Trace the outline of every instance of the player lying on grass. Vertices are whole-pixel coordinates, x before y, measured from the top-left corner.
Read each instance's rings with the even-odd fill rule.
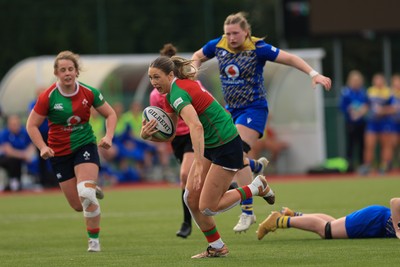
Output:
[[[295,212],[286,207],[280,212],[274,211],[259,225],[257,233],[258,240],[261,240],[264,236],[270,232],[274,232],[278,228],[294,228],[313,232],[325,239],[368,238],[400,238],[400,229],[398,225],[400,218],[400,198],[392,198],[390,201],[390,208],[384,206],[374,205],[355,211],[346,216],[336,219],[329,215],[320,213],[312,214],[303,214],[300,212]]]

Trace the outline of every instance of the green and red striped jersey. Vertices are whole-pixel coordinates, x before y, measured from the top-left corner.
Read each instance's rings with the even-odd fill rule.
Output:
[[[175,112],[179,115],[183,107],[191,104],[197,112],[199,119],[203,126],[204,130],[204,143],[206,148],[211,148],[220,146],[232,140],[238,136],[238,131],[232,120],[230,113],[223,108],[206,89],[202,88],[198,82],[186,79],[175,79],[171,85],[171,91],[166,95],[166,99],[170,106],[166,105],[165,110],[170,113]]]
[[[96,139],[89,121],[91,112],[90,111],[91,107],[98,107],[104,104],[105,101],[102,95],[98,90],[77,81],[76,86],[77,90],[73,93],[68,95],[62,92],[57,83],[53,84],[40,95],[33,109],[40,115],[48,117],[49,123],[48,144],[54,151],[56,156],[61,156],[70,154],[78,148],[89,143],[96,143]]]

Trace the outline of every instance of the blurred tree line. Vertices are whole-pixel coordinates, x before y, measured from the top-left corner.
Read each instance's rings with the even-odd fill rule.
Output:
[[[367,87],[373,74],[384,70],[383,58],[386,45],[390,44],[391,72],[400,72],[400,33],[392,32],[388,35],[368,31],[337,36],[317,36],[310,34],[310,2],[319,0],[154,0],[150,1],[142,0],[34,0],[0,0],[0,22],[2,26],[0,33],[0,81],[15,64],[26,58],[43,55],[55,55],[63,50],[70,50],[79,54],[128,54],[157,53],[164,43],[171,42],[177,46],[180,52],[192,52],[200,48],[207,41],[223,34],[223,23],[227,15],[241,11],[248,12],[253,36],[264,37],[268,43],[284,49],[323,48],[326,53],[323,63],[324,74],[333,78],[334,89],[325,93],[325,109],[328,156],[338,154],[337,140],[341,140],[339,131],[340,119],[337,110],[337,100],[341,87],[344,83],[348,72],[353,69],[358,69],[365,75]],[[338,43],[342,54],[337,54]],[[338,72],[337,63],[339,59],[341,64]],[[376,1],[378,9],[380,1]]]
[[[28,57],[43,55],[54,55],[63,50],[71,50],[79,54],[122,54],[157,53],[162,45],[167,42],[173,42],[181,52],[192,52],[198,49],[207,41],[223,33],[223,23],[227,15],[241,11],[248,12],[253,35],[266,38],[266,41],[281,48],[304,48],[321,47],[327,52],[323,63],[324,73],[332,77],[334,56],[333,49],[333,36],[310,36],[308,28],[309,0],[155,0],[151,1],[141,0],[64,0],[0,0],[0,22],[3,26],[0,35],[0,80],[8,70],[18,62]],[[365,74],[368,80],[376,71],[382,71],[382,42],[379,35],[361,33],[357,35],[340,36],[343,52],[343,78],[351,69],[358,68]],[[392,43],[393,71],[400,71],[400,34],[391,34]],[[334,81],[340,85],[345,81]]]
[[[151,1],[141,0],[70,0],[66,1],[56,0],[0,0],[0,22],[3,26],[0,35],[1,48],[0,53],[0,79],[15,64],[24,58],[42,55],[54,55],[63,50],[71,50],[79,54],[120,54],[157,53],[164,43],[171,42],[175,44],[181,52],[191,52],[199,48],[209,39],[216,37],[222,33],[224,19],[229,14],[244,10],[251,14],[250,19],[258,35],[264,36],[274,32],[273,0],[168,0],[155,0]]]

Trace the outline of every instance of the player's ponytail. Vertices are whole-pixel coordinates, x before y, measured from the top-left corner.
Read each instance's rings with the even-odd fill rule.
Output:
[[[177,51],[177,49],[173,44],[169,43],[165,44],[164,44],[163,48],[160,51],[160,55],[163,56],[171,57],[176,55]]]
[[[192,60],[188,60],[184,58],[177,56],[172,56],[171,59],[175,66],[174,71],[175,76],[180,79],[189,79],[194,80],[197,72],[197,68],[192,64]]]
[[[192,64],[192,60],[189,60],[181,57],[175,56],[171,57],[171,58],[164,56],[160,56],[155,60],[151,63],[149,67],[153,67],[162,70],[165,74],[169,74],[172,70],[176,78],[183,79],[189,79],[194,80],[197,72],[197,68]]]

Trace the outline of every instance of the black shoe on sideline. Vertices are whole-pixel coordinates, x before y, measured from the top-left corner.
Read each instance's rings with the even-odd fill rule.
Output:
[[[184,222],[183,224],[182,222],[182,225],[180,229],[176,234],[178,237],[187,238],[191,233],[192,228],[191,227],[188,223]]]

